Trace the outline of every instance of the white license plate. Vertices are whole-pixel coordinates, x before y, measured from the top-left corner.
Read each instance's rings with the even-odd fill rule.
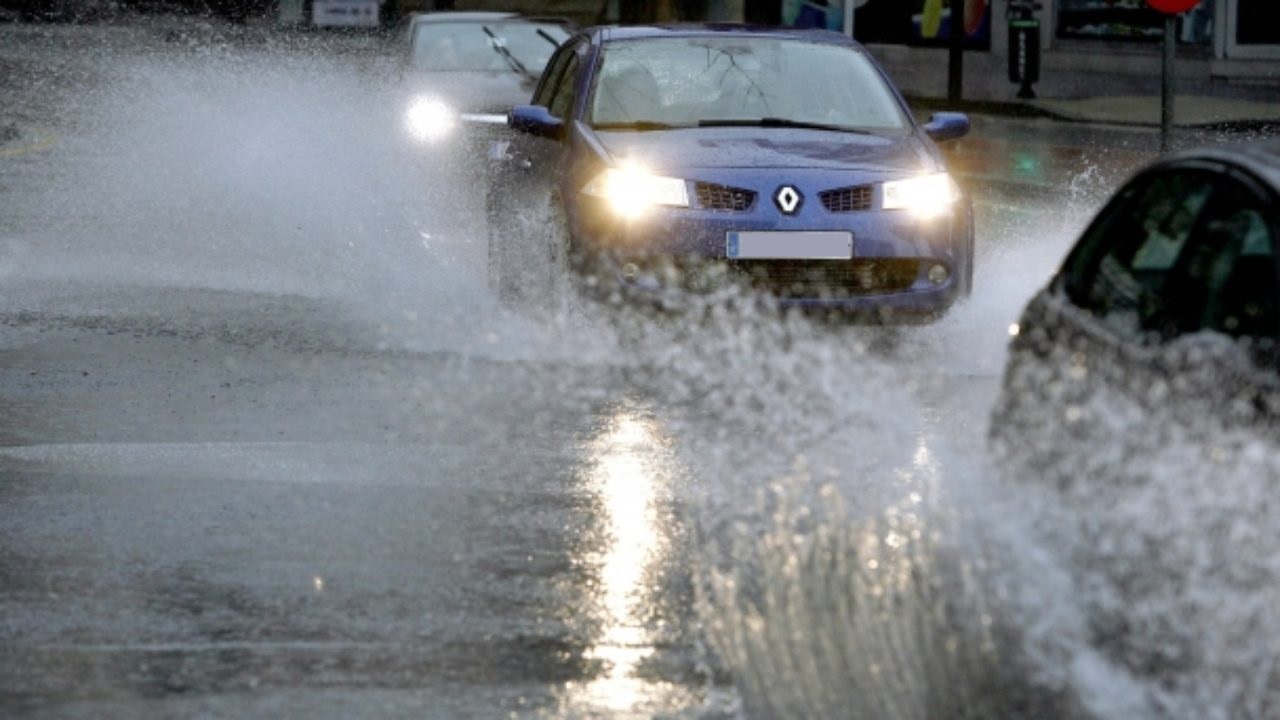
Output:
[[[847,231],[749,231],[749,232],[726,232],[726,256],[730,259],[790,259],[847,260],[852,258],[853,234]]]

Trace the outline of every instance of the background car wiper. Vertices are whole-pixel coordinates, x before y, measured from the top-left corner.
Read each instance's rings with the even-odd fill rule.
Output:
[[[512,55],[503,42],[496,35],[491,29],[486,26],[482,26],[482,30],[492,40],[491,44],[495,51],[500,54],[512,70],[524,76],[527,80],[534,81],[537,79],[527,67]]]
[[[536,28],[535,32],[541,37],[551,43],[554,47],[558,47],[562,44],[543,28]]]
[[[653,131],[688,128],[692,126],[686,125],[677,125],[654,121],[642,120],[640,121],[609,122],[593,124],[592,128],[598,130],[623,130],[646,131]]]
[[[792,120],[784,118],[766,117],[755,119],[714,119],[702,120],[698,122],[698,127],[767,127],[813,129],[868,135],[875,135],[871,131],[847,126]]]

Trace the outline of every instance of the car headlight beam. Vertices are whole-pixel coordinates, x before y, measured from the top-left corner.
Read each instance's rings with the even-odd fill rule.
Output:
[[[416,139],[423,142],[435,142],[450,134],[457,124],[457,118],[453,110],[439,99],[428,97],[414,99],[405,113],[405,123],[410,134]]]
[[[951,177],[946,173],[935,173],[902,180],[886,182],[883,187],[884,197],[883,206],[885,210],[907,210],[922,218],[936,217],[946,212],[959,197],[959,191]]]
[[[630,219],[638,217],[654,206],[689,207],[689,200],[686,180],[655,175],[636,168],[619,167],[606,169],[590,180],[582,189],[583,194],[603,198],[617,214]]]

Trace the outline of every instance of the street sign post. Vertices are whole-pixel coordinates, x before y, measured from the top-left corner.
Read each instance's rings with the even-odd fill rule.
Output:
[[[1162,73],[1161,148],[1162,152],[1169,151],[1174,115],[1174,110],[1176,43],[1177,15],[1187,12],[1199,4],[1200,0],[1147,0],[1148,5],[1166,15],[1164,31]]]

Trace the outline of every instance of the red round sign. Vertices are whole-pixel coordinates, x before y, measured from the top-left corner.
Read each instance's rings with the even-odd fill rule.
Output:
[[[1166,14],[1180,14],[1190,10],[1199,4],[1200,0],[1147,0],[1148,4],[1155,9]]]

